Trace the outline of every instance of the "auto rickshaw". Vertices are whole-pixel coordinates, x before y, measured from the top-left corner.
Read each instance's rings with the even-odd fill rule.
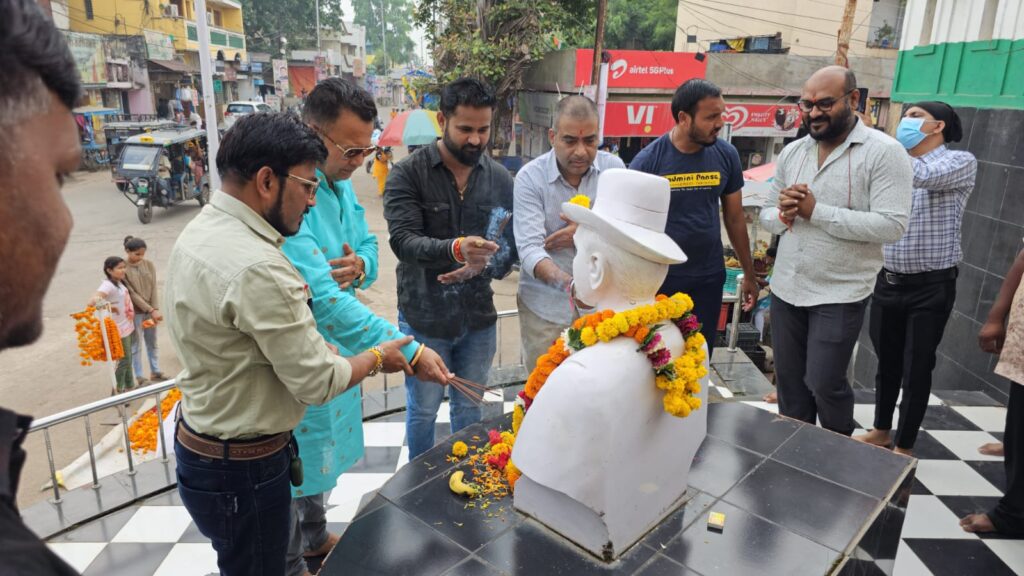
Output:
[[[79,138],[81,146],[81,167],[91,172],[98,170],[102,167],[110,164],[112,160],[107,154],[104,138],[103,126],[106,120],[121,113],[117,109],[91,105],[74,108],[72,112],[79,129]]]
[[[117,189],[122,192],[127,188],[127,180],[117,175],[119,161],[121,152],[128,138],[137,134],[176,127],[176,123],[172,120],[152,118],[147,118],[134,116],[106,122],[103,127],[106,144],[107,157],[110,161],[110,170]]]
[[[125,142],[114,177],[126,180],[127,185],[123,193],[137,208],[139,221],[145,224],[151,221],[154,206],[166,208],[195,198],[202,207],[208,202],[210,194],[207,166],[206,132],[192,128],[182,127],[158,130],[129,137]]]

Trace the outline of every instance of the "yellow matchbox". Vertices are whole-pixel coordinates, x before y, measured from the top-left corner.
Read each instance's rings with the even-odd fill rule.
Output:
[[[725,518],[726,518],[724,513],[716,512],[713,511],[709,513],[707,524],[709,530],[722,531],[724,530]]]

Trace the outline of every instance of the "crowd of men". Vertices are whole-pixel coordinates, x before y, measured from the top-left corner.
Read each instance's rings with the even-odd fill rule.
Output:
[[[520,261],[519,304],[523,350],[529,366],[578,313],[571,298],[575,225],[558,208],[574,195],[593,197],[602,171],[623,166],[617,156],[598,150],[598,108],[582,95],[561,100],[549,136],[553,149],[525,165],[514,178],[487,153],[496,97],[483,81],[464,77],[441,88],[438,116],[443,137],[397,163],[385,183],[384,206],[391,248],[398,257],[397,326],[375,315],[355,297],[380,276],[377,239],[371,234],[349,178],[376,149],[371,142],[377,110],[371,95],[349,81],[331,77],[307,94],[301,118],[285,112],[244,116],[226,133],[215,162],[224,185],[181,233],[170,256],[164,297],[169,330],[183,368],[176,380],[183,396],[174,435],[179,496],[201,532],[212,541],[222,574],[306,574],[305,557],[326,554],[339,539],[327,531],[323,495],[364,454],[358,384],[378,372],[404,372],[407,392],[407,442],[412,459],[433,447],[437,413],[452,375],[485,383],[497,340],[492,284]],[[939,102],[910,106],[894,139],[867,126],[854,114],[860,95],[852,71],[828,66],[807,79],[799,103],[808,135],[786,146],[778,162],[772,202],[760,215],[765,226],[780,237],[772,286],[771,318],[781,413],[850,436],[853,431],[853,393],[845,372],[871,299],[870,329],[879,357],[876,425],[862,440],[910,453],[927,404],[936,349],[953,302],[960,251],[960,224],[977,167],[972,155],[945,147],[962,136],[955,110]],[[0,122],[11,136],[0,144],[0,178],[7,193],[0,207],[0,257],[20,274],[0,280],[0,348],[30,344],[41,332],[41,300],[70,232],[71,220],[60,196],[61,175],[76,169],[79,150],[71,110],[81,93],[73,60],[60,34],[30,0],[0,4]],[[672,267],[661,291],[690,293],[712,348],[725,274],[720,231],[723,223],[745,273],[740,304],[749,310],[758,292],[741,203],[742,171],[737,149],[719,138],[725,105],[720,89],[703,79],[680,85],[671,102],[677,125],[642,151],[629,168],[667,177],[673,190],[667,232],[687,254],[687,262]],[[0,409],[0,546],[18,574],[73,573],[21,525],[13,502],[28,419]],[[1009,487],[997,510],[964,518],[964,530],[1024,534],[1019,426],[1024,400],[1013,386],[1005,442]],[[1001,373],[1020,380],[1022,351],[1002,349],[1024,343],[1011,315],[1009,335],[995,331],[1018,306],[1023,255],[1008,276],[986,342],[990,352],[1004,351]],[[479,405],[449,386],[453,432],[481,419]],[[900,388],[904,391],[897,434],[892,434],[892,415]]]

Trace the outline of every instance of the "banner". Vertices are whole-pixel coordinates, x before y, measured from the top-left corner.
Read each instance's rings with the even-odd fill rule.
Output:
[[[726,103],[726,110],[722,117],[724,121],[732,124],[732,137],[794,137],[799,127],[800,115],[796,105],[790,104],[776,105],[762,104]],[[641,136],[659,136],[669,131],[676,123],[671,112],[671,104],[666,102],[607,102],[604,133],[606,137]]]
[[[706,61],[697,61],[695,53],[626,50],[608,50],[612,57],[609,66],[609,88],[613,93],[615,88],[651,88],[674,89],[691,78],[705,78]],[[590,85],[593,68],[593,49],[576,49],[575,86]]]
[[[104,85],[108,82],[106,60],[102,36],[91,34],[72,32],[65,32],[65,38],[75,61],[81,82],[86,85]]]
[[[175,59],[175,50],[172,37],[169,35],[149,30],[143,30],[148,56],[149,59],[169,61]]]
[[[276,92],[278,96],[283,97],[287,95],[289,90],[289,73],[287,60],[281,59],[273,59],[271,62],[275,87]]]

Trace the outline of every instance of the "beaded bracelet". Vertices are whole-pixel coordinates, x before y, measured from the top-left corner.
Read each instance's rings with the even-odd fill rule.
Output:
[[[374,367],[368,374],[368,376],[374,376],[378,374],[383,367],[384,359],[384,352],[382,348],[378,345],[371,348],[368,350],[375,355],[376,359],[376,363]]]

